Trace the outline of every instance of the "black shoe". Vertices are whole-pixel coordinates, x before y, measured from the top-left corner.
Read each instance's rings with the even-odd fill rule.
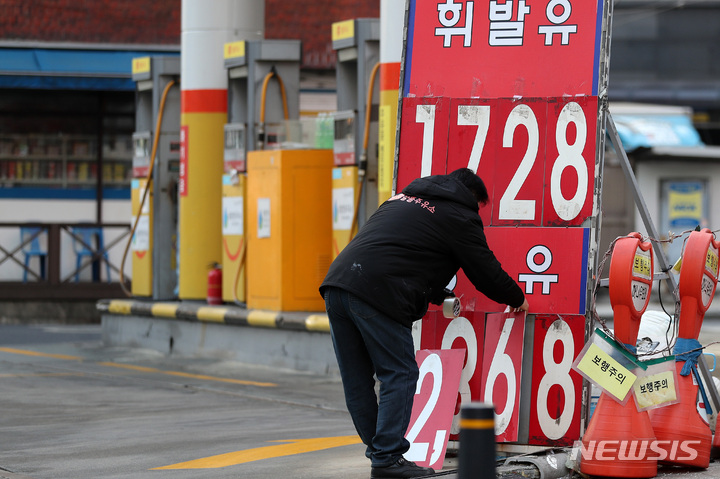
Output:
[[[371,479],[388,478],[412,478],[432,475],[436,472],[431,468],[418,466],[413,462],[405,460],[402,456],[397,461],[389,466],[381,467],[371,467]]]

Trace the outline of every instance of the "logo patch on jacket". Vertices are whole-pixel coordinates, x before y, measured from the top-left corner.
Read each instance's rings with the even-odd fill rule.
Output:
[[[435,211],[435,205],[430,206],[430,202],[418,197],[411,197],[404,194],[405,193],[400,193],[390,198],[388,201],[393,201],[398,200],[410,203],[414,203],[418,205],[432,213],[436,212]]]

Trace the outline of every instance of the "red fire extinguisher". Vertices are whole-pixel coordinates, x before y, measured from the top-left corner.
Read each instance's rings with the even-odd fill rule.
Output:
[[[208,273],[207,286],[207,303],[211,305],[217,305],[222,304],[222,275],[221,266],[218,264],[214,264]]]

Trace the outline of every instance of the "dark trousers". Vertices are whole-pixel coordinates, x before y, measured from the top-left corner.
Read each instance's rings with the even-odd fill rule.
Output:
[[[409,424],[416,385],[419,373],[414,351],[411,329],[388,317],[352,294],[337,288],[328,288],[324,294],[331,330],[331,334],[345,393],[346,404],[360,438],[367,447],[366,456],[372,460],[372,466],[385,466],[393,463],[409,449],[409,443],[404,437]],[[380,383],[379,402],[375,390],[375,375]]]

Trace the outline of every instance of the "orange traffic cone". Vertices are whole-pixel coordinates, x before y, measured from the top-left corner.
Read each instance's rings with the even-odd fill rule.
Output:
[[[603,391],[582,440],[583,447],[580,468],[581,473],[597,476],[631,478],[650,478],[657,475],[657,458],[651,447],[656,440],[648,413],[638,411],[634,396],[623,405],[614,400],[611,396]],[[631,348],[636,344],[641,316],[647,307],[652,285],[653,265],[651,242],[643,242],[640,233],[633,233],[627,237],[618,240],[614,246],[609,278],[611,303],[613,308],[615,338]],[[639,287],[643,288],[645,301],[636,303],[633,293]]]
[[[638,412],[633,396],[624,406],[603,392],[600,397],[597,406],[582,440],[580,471],[584,474],[596,476],[628,478],[649,478],[657,476],[657,454],[651,449],[656,439],[647,411]]]
[[[686,376],[679,376],[685,362],[677,362],[676,367],[678,374],[677,392],[680,402],[672,405],[650,410],[651,423],[658,441],[656,447],[660,452],[660,462],[664,463],[695,467],[705,468],[709,466],[710,453],[712,444],[712,435],[707,421],[698,410],[697,403],[698,387],[692,375]]]
[[[716,458],[720,457],[720,432],[718,429],[718,419],[720,418],[720,414],[716,418],[715,432],[713,435],[711,450],[711,457]]]
[[[720,457],[720,430],[718,430],[718,419],[720,419],[720,414],[718,414],[715,419],[716,420],[715,425],[711,450],[711,457],[716,458]],[[709,387],[715,387],[717,390],[720,385],[720,379],[713,377],[713,385]]]
[[[697,340],[705,314],[713,299],[718,279],[718,253],[720,246],[709,229],[705,228],[700,231],[692,231],[684,246],[678,289],[681,304],[678,331],[678,338],[675,348],[677,376],[678,380],[676,389],[680,402],[672,405],[650,411],[651,422],[658,440],[658,446],[664,450],[665,456],[660,462],[703,468],[708,468],[712,442],[712,435],[707,420],[698,409],[698,380],[694,377],[697,369],[684,376],[680,374],[682,369],[697,361],[692,357],[700,354],[695,350],[701,346]],[[682,455],[677,451],[684,451]]]

